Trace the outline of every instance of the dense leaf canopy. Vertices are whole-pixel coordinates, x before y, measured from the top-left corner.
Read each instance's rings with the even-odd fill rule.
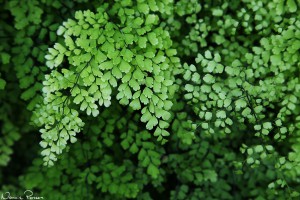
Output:
[[[257,200],[298,199],[300,195],[300,31],[300,0],[228,0],[224,1],[194,0],[117,0],[113,1],[61,0],[39,0],[23,1],[0,1],[0,193],[3,198],[24,195],[24,191],[29,189],[36,195],[50,200],[117,199],[132,199],[149,200],[163,199],[186,200],[253,199]]]

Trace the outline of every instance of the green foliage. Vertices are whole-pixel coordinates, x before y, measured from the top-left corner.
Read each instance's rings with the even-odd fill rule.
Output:
[[[171,43],[168,32],[159,27],[154,26],[156,15],[149,15],[144,19],[138,16],[139,12],[124,12],[118,11],[118,20],[122,23],[116,24],[110,22],[112,16],[116,15],[114,6],[108,14],[104,5],[95,13],[88,10],[83,12],[79,11],[75,13],[75,20],[70,19],[58,28],[57,34],[64,36],[64,44],[56,43],[53,48],[48,48],[48,53],[45,57],[47,60],[46,65],[52,70],[50,74],[45,76],[45,81],[43,82],[44,104],[37,112],[38,120],[37,124],[45,124],[41,131],[43,140],[40,144],[45,149],[42,153],[45,158],[45,165],[52,165],[56,159],[56,155],[61,153],[70,139],[73,144],[76,140],[75,134],[81,130],[84,124],[75,109],[69,108],[74,104],[79,105],[81,111],[94,117],[99,116],[99,106],[109,107],[111,105],[112,93],[116,93],[116,97],[121,105],[127,105],[135,110],[141,110],[141,121],[146,123],[146,128],[150,130],[155,129],[154,135],[158,137],[159,141],[165,142],[164,137],[170,135],[165,129],[169,127],[167,121],[171,116],[170,111],[172,104],[171,100],[176,88],[174,83],[176,73],[178,69],[179,59],[173,56],[177,52],[170,49]],[[67,68],[63,68],[64,58],[69,64]],[[144,44],[140,45],[140,38],[145,38]],[[61,93],[67,90],[70,96]]]
[[[5,80],[1,79],[0,80],[0,89],[3,90],[4,89],[6,84]]]
[[[300,100],[299,62],[300,37],[299,0],[255,1],[248,0],[236,1],[158,0],[74,1],[49,0],[15,1],[1,1],[0,14],[0,173],[1,195],[8,191],[15,196],[30,188],[36,195],[52,200],[83,199],[138,199],[142,200],[159,199],[257,199],[297,199],[300,195],[300,144]]]

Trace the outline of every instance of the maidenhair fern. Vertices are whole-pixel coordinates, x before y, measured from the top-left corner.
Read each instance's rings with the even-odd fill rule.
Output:
[[[20,1],[12,0],[0,2],[0,186],[0,195],[23,196],[24,191],[29,189],[37,196],[52,200],[113,199],[183,199],[298,199],[300,194],[299,179],[300,150],[299,139],[300,122],[299,111],[300,86],[299,75],[300,23],[298,11],[300,6],[297,0],[216,1],[180,0],[119,0],[111,1],[63,0]]]
[[[56,159],[56,155],[61,153],[69,140],[73,144],[76,140],[76,135],[82,128],[84,124],[79,115],[78,110],[86,112],[88,116],[98,117],[101,106],[110,107],[112,98],[118,99],[120,104],[129,106],[134,110],[141,110],[141,121],[145,123],[148,130],[153,130],[159,141],[165,142],[164,137],[170,135],[166,129],[169,125],[168,121],[171,117],[172,97],[177,87],[175,83],[175,75],[180,72],[179,66],[179,60],[176,56],[176,49],[170,49],[172,43],[168,32],[156,26],[159,20],[158,15],[153,14],[138,17],[139,12],[130,9],[118,11],[118,17],[114,20],[114,9],[110,12],[105,11],[107,6],[102,6],[94,13],[88,10],[83,12],[79,11],[75,13],[75,20],[69,19],[57,31],[58,35],[62,35],[64,39],[62,43],[56,43],[53,48],[49,48],[48,53],[45,57],[47,60],[46,65],[51,69],[51,73],[45,77],[43,84],[44,104],[38,111],[38,123],[45,125],[41,130],[43,140],[40,145],[45,149],[42,153],[45,157],[45,162],[51,166]],[[119,20],[119,24],[112,21]],[[78,105],[77,110],[74,106]]]

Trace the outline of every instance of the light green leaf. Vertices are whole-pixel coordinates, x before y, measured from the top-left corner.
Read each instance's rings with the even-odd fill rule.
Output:
[[[142,48],[146,48],[147,38],[145,37],[139,37],[138,42],[139,47]]]
[[[148,130],[152,130],[154,126],[156,126],[158,123],[158,121],[156,117],[154,116],[152,116],[146,125],[146,127]]]
[[[143,73],[140,69],[136,69],[133,74],[133,77],[137,80],[142,81],[144,78],[144,74]]]
[[[105,70],[109,70],[113,68],[114,66],[112,62],[113,61],[105,61],[107,62],[103,62],[99,65],[100,69]]]
[[[185,90],[189,92],[193,92],[194,90],[194,86],[190,84],[186,84],[185,86]]]
[[[148,34],[148,38],[151,44],[153,45],[157,45],[158,44],[158,40],[155,33],[151,32],[149,33]]]
[[[147,173],[153,177],[151,178],[157,179],[159,174],[159,170],[156,166],[151,163],[150,164],[147,169]]]
[[[137,98],[133,100],[129,105],[131,107],[135,110],[137,110],[141,109],[141,105],[139,99]]]
[[[6,84],[5,80],[4,80],[0,78],[0,90],[3,90],[5,88]]]
[[[123,55],[123,59],[128,62],[131,62],[132,60],[133,55],[132,51],[128,50],[130,49],[125,49],[124,53],[121,55]]]
[[[206,112],[205,115],[205,120],[211,120],[212,117],[212,113],[210,112]]]
[[[120,70],[125,73],[128,73],[130,71],[131,67],[129,63],[123,60],[122,60],[119,67],[120,67]]]
[[[218,118],[225,119],[226,117],[226,112],[222,110],[220,111],[218,111],[216,115]]]
[[[272,129],[272,125],[271,122],[266,122],[264,123],[263,124],[263,128],[268,129]]]
[[[205,50],[205,55],[204,55],[206,59],[212,59],[212,55],[210,51],[208,49],[206,52]]]
[[[98,63],[102,63],[102,62],[106,61],[107,57],[105,54],[100,51],[97,51],[97,55],[96,53],[95,58]]]
[[[145,25],[149,25],[154,23],[156,19],[156,15],[152,14],[149,15],[148,14],[145,22]]]
[[[210,74],[206,74],[203,78],[203,79],[206,83],[211,84],[215,82],[215,78],[211,75]]]
[[[207,65],[207,71],[211,73],[212,72],[213,72],[216,66],[216,63],[213,61],[209,61]]]
[[[235,101],[235,105],[237,109],[244,108],[247,106],[247,102],[243,99],[237,99],[239,100]]]
[[[3,65],[4,64],[8,64],[10,61],[11,56],[9,54],[5,53],[1,53],[1,57]]]
[[[296,0],[287,0],[287,5],[289,9],[290,12],[296,12],[297,10],[297,5],[295,1]]]
[[[112,71],[112,75],[118,79],[121,79],[122,77],[122,73],[118,67],[116,66],[114,67],[113,67]]]

